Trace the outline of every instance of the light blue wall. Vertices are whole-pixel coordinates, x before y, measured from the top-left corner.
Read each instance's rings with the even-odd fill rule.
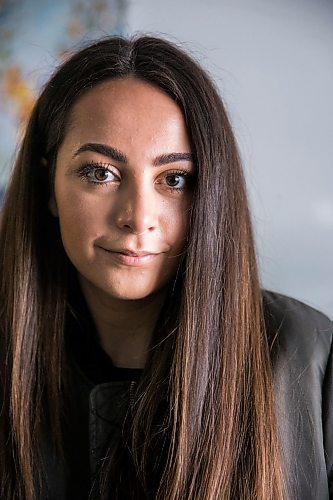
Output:
[[[333,64],[333,3],[329,0],[205,0],[135,0],[129,3],[127,32],[132,33],[137,31],[164,34],[174,40],[184,42],[184,46],[200,59],[217,81],[231,116],[243,159],[253,211],[263,286],[297,297],[333,316]]]
[[[70,51],[79,48],[82,44],[98,37],[123,32],[123,22],[126,17],[126,0],[81,0],[77,1],[59,0],[1,0],[0,5],[0,168],[0,203],[1,201],[1,191],[7,183],[9,171],[11,170],[19,143],[35,97],[52,72],[68,55]]]

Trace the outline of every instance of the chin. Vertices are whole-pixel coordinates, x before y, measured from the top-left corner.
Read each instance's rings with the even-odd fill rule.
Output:
[[[159,285],[142,287],[134,287],[133,285],[128,287],[103,287],[104,293],[111,298],[119,300],[126,300],[130,301],[141,300],[145,299],[164,290],[166,284],[160,283]]]
[[[101,294],[106,298],[131,301],[144,299],[158,292],[165,287],[166,283],[162,279],[159,283],[155,279],[149,280],[140,280],[138,276],[133,277],[129,280],[124,277],[107,279],[107,275],[96,280],[96,276],[90,276],[87,274],[79,273],[81,285],[85,291],[92,295],[97,296]]]
[[[133,286],[132,282],[130,286],[122,286],[122,287],[106,285],[100,287],[95,285],[95,287],[103,292],[107,296],[114,299],[123,300],[137,300],[144,299],[149,296],[157,292],[162,287],[150,286]]]
[[[119,292],[110,291],[110,292],[106,291],[107,295],[111,298],[117,299],[120,300],[129,300],[127,301],[135,300],[139,300],[144,299],[154,293],[154,291],[143,292],[137,291],[139,292],[128,291],[130,292],[123,292],[119,291]]]

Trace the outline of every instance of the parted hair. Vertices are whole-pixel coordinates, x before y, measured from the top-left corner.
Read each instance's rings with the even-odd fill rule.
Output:
[[[82,94],[105,80],[133,77],[156,86],[177,103],[184,115],[195,164],[196,175],[185,255],[175,277],[152,338],[151,353],[136,390],[134,407],[120,444],[127,451],[126,461],[116,460],[111,452],[100,475],[100,498],[125,498],[167,500],[201,499],[210,500],[283,500],[285,496],[281,454],[275,412],[269,341],[266,334],[251,223],[242,168],[233,132],[221,98],[211,79],[195,60],[176,44],[157,37],[140,36],[134,38],[110,37],[99,40],[78,51],[60,66],[45,86],[35,104],[12,172],[3,207],[0,237],[0,398],[0,496],[9,500],[38,498],[38,485],[43,475],[40,453],[42,429],[45,418],[51,427],[54,453],[62,455],[63,415],[66,405],[66,369],[68,358],[65,346],[65,318],[67,312],[70,274],[76,272],[65,253],[60,236],[59,221],[50,214],[48,202],[52,190],[57,153],[65,135],[73,105]]]

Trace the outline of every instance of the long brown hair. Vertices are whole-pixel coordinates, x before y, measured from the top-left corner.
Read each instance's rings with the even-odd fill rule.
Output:
[[[64,377],[66,362],[64,331],[69,273],[73,271],[63,248],[57,220],[49,213],[48,202],[53,180],[57,152],[66,132],[66,127],[73,104],[80,95],[104,80],[132,76],[157,86],[168,94],[182,109],[189,133],[197,174],[186,253],[177,275],[152,341],[151,355],[138,388],[128,440],[132,464],[131,489],[136,483],[145,497],[162,500],[203,499],[281,500],[285,498],[280,449],[274,409],[273,387],[268,342],[263,321],[262,296],[259,284],[251,225],[243,175],[235,139],[221,99],[209,77],[193,59],[170,42],[155,37],[141,37],[131,40],[112,36],[82,49],[61,66],[45,87],[34,108],[7,191],[3,211],[0,241],[1,296],[0,317],[1,341],[1,416],[0,420],[1,472],[1,498],[35,498],[41,467],[39,453],[43,419],[47,418],[52,428],[56,452],[60,454]],[[162,448],[159,474],[151,464],[152,449],[156,458]]]

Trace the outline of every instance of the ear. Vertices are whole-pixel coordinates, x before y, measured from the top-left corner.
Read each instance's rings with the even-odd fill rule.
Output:
[[[51,195],[51,196],[48,203],[48,207],[51,213],[54,217],[58,217],[58,209],[54,195]]]

